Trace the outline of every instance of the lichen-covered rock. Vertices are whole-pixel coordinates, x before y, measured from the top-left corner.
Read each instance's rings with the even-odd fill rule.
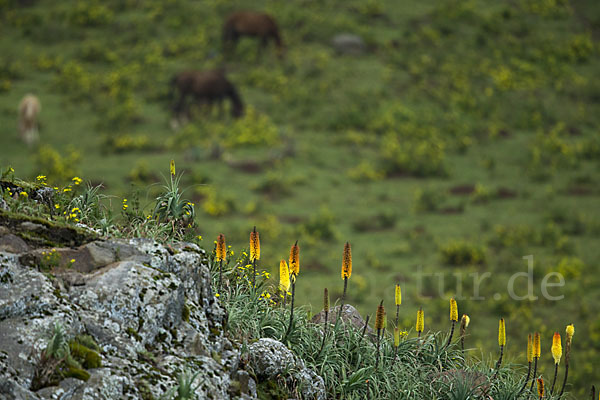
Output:
[[[283,343],[269,338],[261,338],[257,342],[253,343],[248,346],[248,357],[250,365],[256,375],[261,381],[270,380],[274,380],[280,377],[284,377],[290,386],[297,387],[303,399],[313,399],[317,400],[326,399],[325,385],[323,378],[319,376],[313,371],[306,367],[303,361],[295,356]]]
[[[56,252],[67,257],[87,254],[81,260],[81,269],[59,267],[49,272],[39,272],[33,252],[18,254],[0,253],[0,398],[15,399],[137,399],[150,396],[159,398],[175,385],[178,374],[186,367],[199,372],[197,396],[203,399],[229,399],[230,387],[234,381],[238,382],[239,349],[222,334],[225,314],[210,289],[210,274],[204,260],[204,251],[192,244],[180,244],[167,247],[149,240],[138,239],[126,241],[98,241],[84,244],[77,248],[57,248]],[[29,390],[40,355],[47,345],[55,322],[61,323],[70,338],[83,334],[90,335],[100,348],[103,367],[89,370],[90,377],[87,382],[71,378],[63,379],[58,386],[45,387],[35,392]],[[252,389],[252,382],[246,380],[245,398],[256,398],[256,391]],[[183,317],[184,308],[188,310],[185,321]]]

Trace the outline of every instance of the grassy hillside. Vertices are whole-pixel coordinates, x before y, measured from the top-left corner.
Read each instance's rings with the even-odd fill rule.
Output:
[[[600,6],[591,1],[527,0],[519,2],[473,1],[302,1],[298,2],[76,1],[36,1],[27,6],[0,0],[0,165],[12,165],[20,177],[43,175],[60,184],[76,175],[104,186],[117,219],[123,198],[139,199],[142,207],[152,203],[160,182],[170,159],[175,159],[189,197],[196,205],[196,221],[207,248],[221,231],[235,248],[246,245],[251,228],[256,224],[266,249],[260,264],[274,273],[296,239],[303,248],[297,300],[319,310],[322,287],[329,287],[333,299],[341,294],[340,268],[344,241],[352,242],[355,263],[347,300],[371,315],[382,297],[390,299],[396,283],[402,284],[401,328],[412,329],[418,307],[428,309],[426,325],[437,330],[447,326],[447,297],[457,296],[460,313],[473,314],[471,342],[486,350],[471,356],[484,359],[496,349],[495,331],[499,317],[507,319],[507,359],[523,362],[527,333],[540,330],[544,352],[542,371],[550,375],[553,363],[548,351],[552,334],[572,322],[577,327],[570,375],[578,394],[588,390],[600,367],[600,317],[594,312],[600,297],[597,261],[600,257],[600,134],[600,87],[598,43]],[[224,66],[246,102],[246,116],[238,121],[200,110],[194,121],[176,132],[170,128],[168,80],[181,69]],[[243,39],[234,56],[223,60],[220,41],[222,21],[230,11],[248,8],[266,10],[278,20],[288,52],[281,62],[271,47],[258,57],[256,41]],[[42,101],[40,146],[30,150],[17,138],[17,102],[28,92],[36,93]],[[526,255],[534,255],[534,301],[512,299],[507,286],[514,273],[527,271]],[[369,50],[362,56],[338,55],[329,42],[341,31],[362,35]],[[561,301],[548,300],[540,288],[545,274],[560,272],[566,285],[547,289],[552,296],[565,295]],[[526,280],[518,278],[514,289],[520,296],[527,292]],[[491,273],[482,281],[477,298],[473,279]],[[417,271],[439,274],[422,280],[421,291]]]

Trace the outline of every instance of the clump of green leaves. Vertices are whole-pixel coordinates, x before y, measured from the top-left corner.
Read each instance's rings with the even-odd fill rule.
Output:
[[[171,161],[170,177],[166,180],[166,184],[163,187],[165,191],[156,198],[156,205],[153,212],[153,216],[160,222],[166,222],[170,224],[172,228],[172,232],[177,235],[183,234],[186,228],[191,228],[194,224],[194,217],[195,215],[194,204],[188,200],[183,198],[183,194],[179,188],[181,176],[176,174],[174,161]]]

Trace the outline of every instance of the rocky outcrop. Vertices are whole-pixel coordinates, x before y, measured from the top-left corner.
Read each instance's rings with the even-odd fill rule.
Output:
[[[14,241],[9,252],[0,252],[0,398],[15,399],[141,399],[158,398],[175,385],[177,376],[184,368],[200,372],[196,378],[196,396],[203,399],[250,398],[256,397],[256,386],[249,374],[239,370],[240,351],[238,346],[230,342],[222,332],[226,315],[211,292],[209,271],[204,260],[204,251],[192,244],[183,244],[166,247],[148,240],[137,239],[126,241],[94,241],[74,249],[66,248],[53,251],[53,264],[41,270],[38,265],[42,249],[28,251],[19,241]],[[49,386],[34,392],[30,390],[35,370],[39,367],[40,356],[46,347],[55,323],[62,323],[68,336],[89,335],[100,346],[101,367],[88,370],[90,376],[87,382],[72,378],[63,379],[57,386]],[[62,262],[65,258],[77,260],[68,269]]]

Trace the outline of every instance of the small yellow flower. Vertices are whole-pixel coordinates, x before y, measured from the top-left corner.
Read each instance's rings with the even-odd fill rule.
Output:
[[[73,190],[69,187],[67,187],[63,189],[63,192],[69,192]]]
[[[75,259],[71,259],[70,262],[71,264],[75,263]]]
[[[220,297],[220,295],[221,294],[217,293],[216,292],[215,297]]]
[[[36,178],[36,180],[42,182],[46,180],[47,178],[46,176],[42,175],[38,175]]]
[[[23,191],[18,194],[21,196],[27,198],[28,196],[29,195],[25,192]]]
[[[73,181],[75,185],[77,185],[81,184],[82,180],[82,179],[78,177],[74,177],[73,179],[72,177],[72,181]]]
[[[60,209],[60,205],[59,204],[55,204],[54,206],[56,209]]]
[[[559,333],[555,331],[553,338],[553,343],[551,347],[551,352],[555,362],[555,364],[559,364],[562,356],[562,348],[561,337]]]
[[[176,172],[175,168],[175,164],[174,160],[171,160],[170,163],[170,172],[172,176],[175,176]]]

